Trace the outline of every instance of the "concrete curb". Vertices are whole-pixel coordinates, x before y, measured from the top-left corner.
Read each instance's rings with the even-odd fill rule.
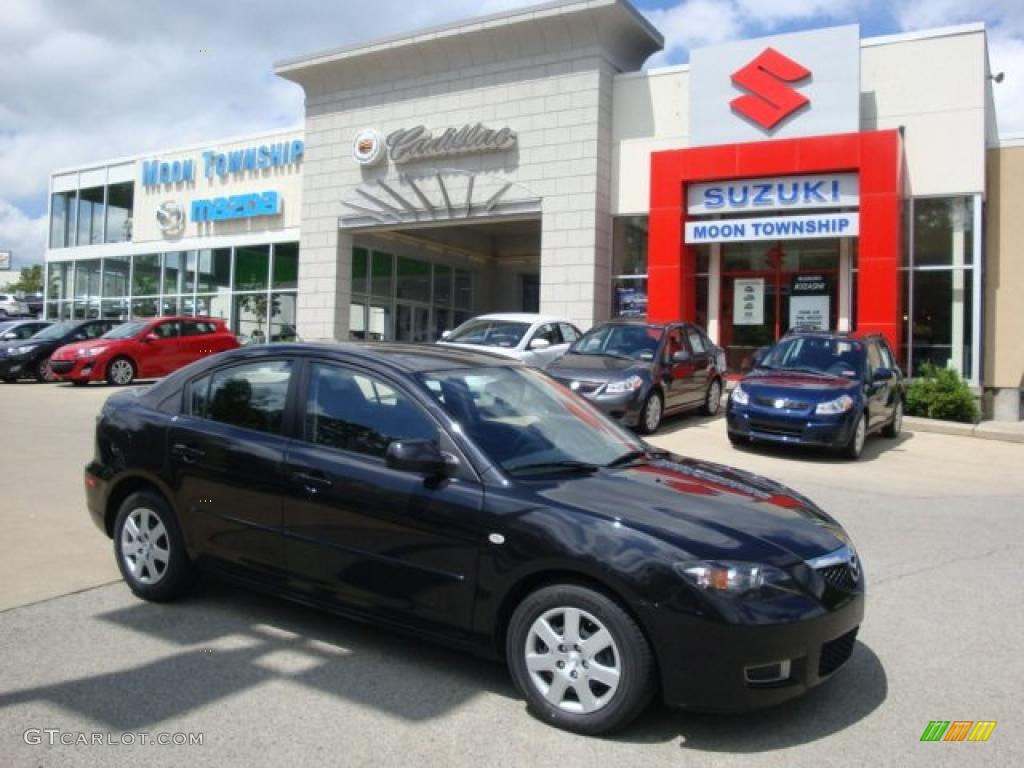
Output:
[[[904,419],[903,428],[911,432],[925,432],[968,437],[1024,444],[1024,422],[1001,422],[985,421],[976,425],[963,423],[907,416]]]

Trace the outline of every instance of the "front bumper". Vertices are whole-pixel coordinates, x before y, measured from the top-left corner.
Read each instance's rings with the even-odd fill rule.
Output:
[[[741,712],[775,705],[797,697],[832,676],[849,658],[853,651],[856,634],[864,616],[864,594],[860,591],[839,607],[813,618],[785,623],[757,624],[729,624],[698,617],[670,613],[654,619],[658,626],[653,638],[661,670],[663,697],[668,706],[713,712]],[[750,670],[788,661],[786,679],[768,683],[750,682]]]
[[[855,408],[842,414],[828,415],[816,415],[812,409],[796,411],[777,409],[752,403],[744,406],[735,404],[730,397],[726,411],[727,428],[731,436],[761,441],[813,446],[838,447],[845,445],[849,440],[856,423],[858,413]]]
[[[30,364],[31,360],[31,355],[22,355],[20,356],[8,356],[0,357],[0,378],[20,378],[33,375]]]
[[[69,360],[57,360],[51,359],[50,366],[55,376],[59,379],[65,381],[95,381],[103,379],[103,371],[105,367],[97,356],[90,358],[76,358]]]

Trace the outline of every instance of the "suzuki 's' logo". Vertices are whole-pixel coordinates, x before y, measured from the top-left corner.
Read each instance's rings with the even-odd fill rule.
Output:
[[[766,130],[770,130],[785,118],[808,104],[810,100],[786,84],[799,82],[812,75],[809,70],[774,49],[769,47],[746,65],[731,75],[732,83],[751,93],[736,98],[729,103],[732,109],[756,123]]]

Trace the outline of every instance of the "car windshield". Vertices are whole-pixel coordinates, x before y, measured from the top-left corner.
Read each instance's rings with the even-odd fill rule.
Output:
[[[0,323],[0,333],[2,333],[16,325],[18,323],[10,321]]]
[[[530,327],[530,323],[481,318],[469,321],[452,332],[445,340],[449,342],[493,347],[516,348]]]
[[[51,339],[60,339],[76,327],[77,323],[73,321],[63,321],[45,328],[36,334],[31,338],[44,340]]]
[[[148,322],[128,322],[117,326],[102,336],[105,339],[125,339],[133,337],[140,333],[147,325]]]
[[[770,349],[757,365],[758,369],[787,370],[834,375],[850,378],[860,378],[864,370],[865,352],[862,342],[842,338],[805,336],[799,336],[783,340]]]
[[[586,355],[601,355],[639,360],[653,360],[665,331],[663,327],[641,325],[607,324],[593,329],[587,333],[571,347],[571,352]]]
[[[624,456],[644,451],[643,444],[557,383],[532,369],[513,367],[495,367],[419,373],[420,380],[467,436],[493,461],[511,475],[519,476],[592,469],[613,464]]]

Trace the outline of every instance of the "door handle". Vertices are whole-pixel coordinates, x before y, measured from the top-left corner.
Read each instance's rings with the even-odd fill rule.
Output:
[[[317,471],[311,471],[301,470],[292,473],[292,480],[303,486],[306,491],[311,494],[315,494],[321,491],[326,490],[333,486],[333,482],[321,473]]]
[[[181,459],[184,463],[191,464],[196,463],[205,456],[205,451],[201,449],[181,443],[177,443],[171,446],[171,454],[176,457]]]

